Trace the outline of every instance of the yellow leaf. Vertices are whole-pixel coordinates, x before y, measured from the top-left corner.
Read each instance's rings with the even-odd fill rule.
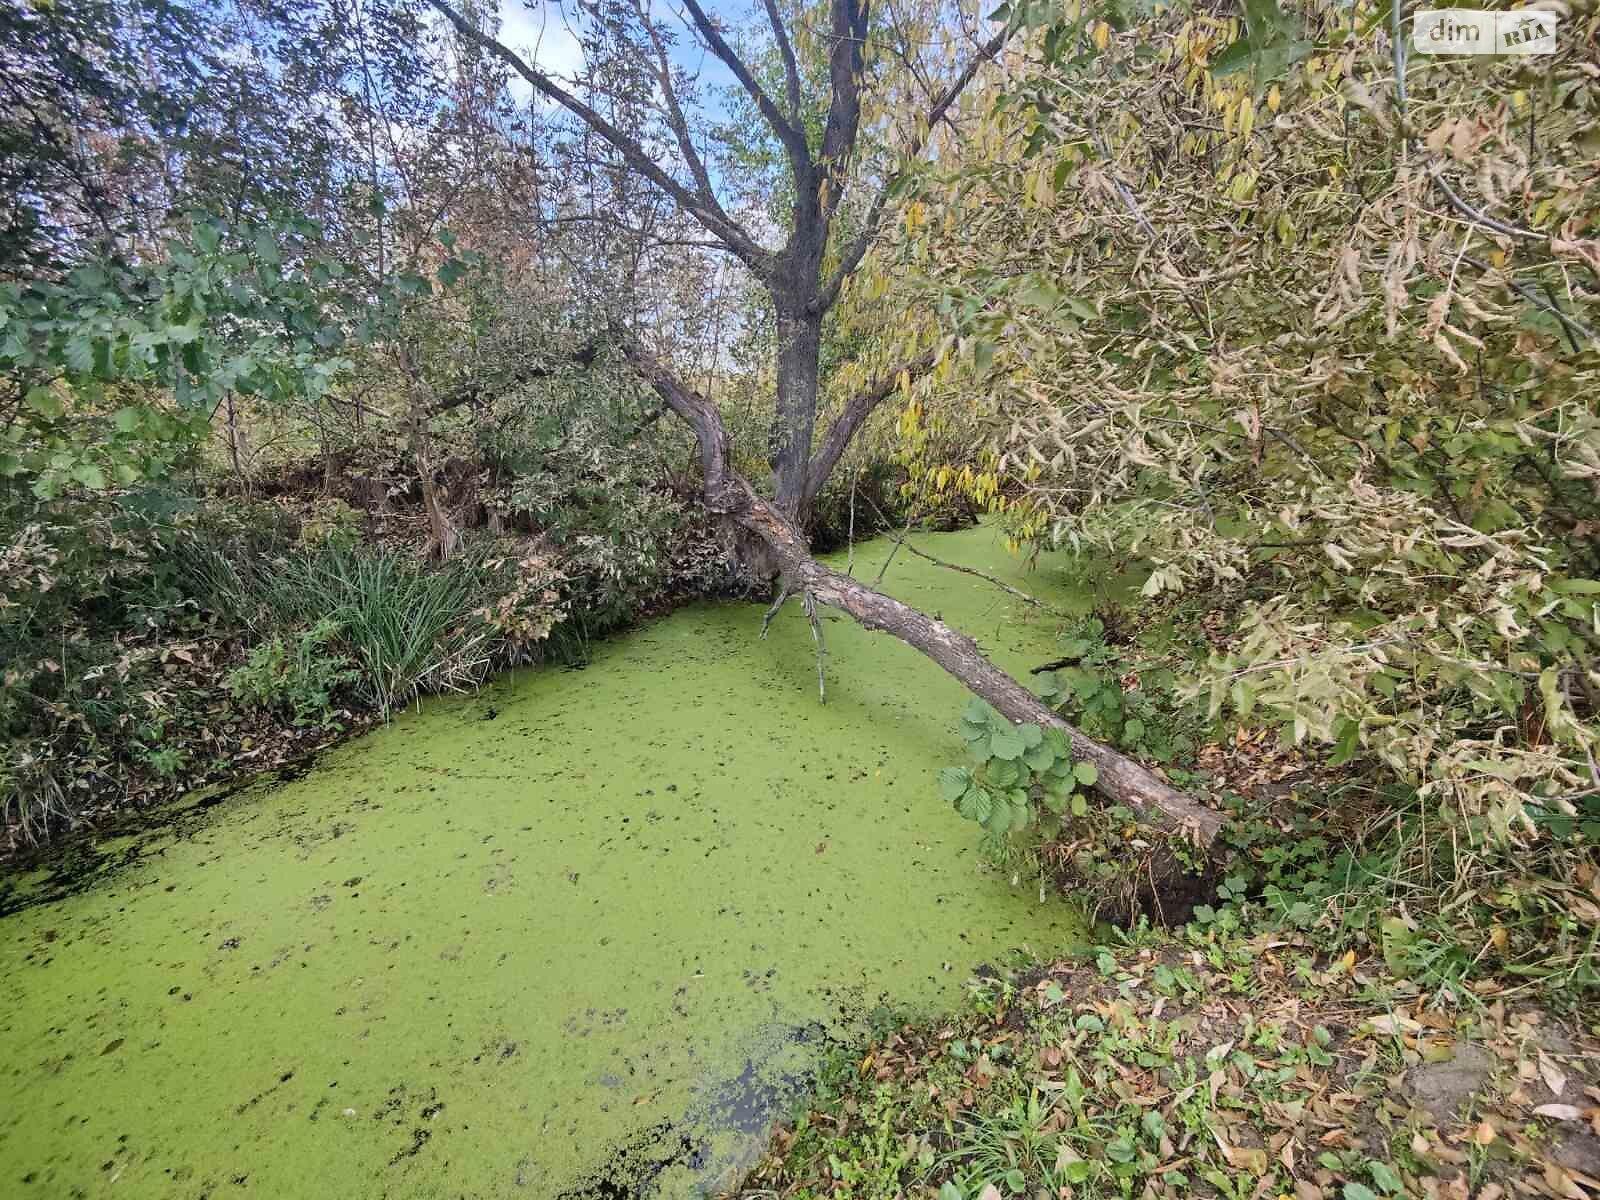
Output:
[[[1281,93],[1278,85],[1274,84],[1269,90],[1266,99],[1267,105],[1270,111],[1274,113],[1278,112],[1281,104]]]
[[[1106,22],[1102,21],[1097,23],[1093,35],[1094,43],[1099,50],[1104,51],[1108,46],[1111,30]]]

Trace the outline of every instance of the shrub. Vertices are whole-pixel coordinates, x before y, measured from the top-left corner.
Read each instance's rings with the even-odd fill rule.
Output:
[[[333,652],[331,646],[341,631],[337,621],[326,618],[289,640],[277,635],[253,648],[245,665],[229,673],[226,686],[234,699],[283,712],[298,726],[318,725],[324,728],[335,727],[335,694],[360,677],[347,656]]]

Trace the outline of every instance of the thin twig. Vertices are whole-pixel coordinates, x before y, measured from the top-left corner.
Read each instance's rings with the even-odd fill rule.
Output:
[[[905,527],[897,537],[894,545],[880,568],[873,585],[875,589],[881,584],[885,574],[895,554],[904,542],[916,514],[914,507],[908,514]],[[883,515],[880,510],[879,514],[881,519]]]
[[[825,660],[827,653],[823,638],[814,595],[806,589],[803,593],[803,607],[809,622],[817,651],[817,667],[819,690],[819,702],[825,705],[826,701],[825,678]]]
[[[764,640],[767,636],[770,624],[782,607],[791,593],[787,583],[782,583],[777,598],[765,614],[763,618],[760,636]]]
[[[1538,295],[1533,289],[1506,277],[1505,284],[1538,308],[1555,317],[1562,325],[1570,340],[1574,340],[1574,348],[1578,349],[1575,340],[1575,334],[1593,342],[1600,343],[1600,336],[1583,324],[1565,313]],[[1463,260],[1486,274],[1492,269],[1487,263],[1467,255]]]
[[[852,476],[851,483],[847,540],[848,551],[847,566],[847,575],[853,577],[854,553],[855,499],[860,470],[859,464]]]
[[[980,578],[1025,603],[1065,619],[1071,619],[1071,615],[1054,608],[1037,598],[993,576],[972,568],[945,561],[918,549],[902,536],[896,546],[903,544],[910,553],[943,568]],[[886,520],[875,504],[869,498],[868,502],[878,513],[880,520]]]

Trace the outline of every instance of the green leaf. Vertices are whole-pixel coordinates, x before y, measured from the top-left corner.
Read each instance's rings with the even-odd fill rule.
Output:
[[[1025,792],[1014,790],[1009,795],[1009,804],[1011,811],[1011,829],[1015,832],[1021,832],[1027,829],[1033,820],[1033,811]]]
[[[255,251],[262,262],[275,267],[281,262],[278,244],[269,231],[263,230],[257,233],[254,243]]]
[[[1003,759],[1018,759],[1023,754],[1025,747],[1022,735],[1015,727],[1007,726],[992,730],[990,737],[990,752],[992,756]]]
[[[130,405],[117,409],[112,418],[114,426],[119,432],[127,434],[135,432],[143,422],[143,411]]]
[[[1074,793],[1071,798],[1071,807],[1072,815],[1077,818],[1083,818],[1087,813],[1087,805],[1086,798],[1080,793]]]
[[[1159,1111],[1152,1109],[1146,1111],[1141,1120],[1141,1127],[1147,1138],[1153,1143],[1158,1143],[1167,1131],[1164,1120]]]
[[[1029,748],[1024,752],[1023,760],[1030,769],[1036,772],[1043,772],[1050,768],[1055,760],[1055,753],[1049,745],[1042,743],[1040,745]]]
[[[988,783],[998,788],[1007,789],[1015,786],[1021,777],[1022,773],[1017,761],[1000,757],[996,757],[989,762],[984,769]]]
[[[938,1200],[966,1200],[960,1187],[952,1181],[946,1181],[942,1185],[938,1194]]]
[[[63,353],[66,363],[74,371],[84,375],[92,372],[94,365],[94,346],[88,337],[80,335],[68,338],[63,348]]]
[[[1013,1168],[1007,1171],[1004,1177],[1013,1194],[1022,1194],[1026,1188],[1026,1178],[1021,1170]]]
[[[994,799],[987,791],[974,784],[962,798],[958,807],[959,815],[986,825],[994,810]]]
[[[1367,1163],[1368,1171],[1374,1181],[1382,1191],[1393,1194],[1401,1192],[1404,1186],[1402,1181],[1393,1169],[1387,1164],[1380,1161],[1374,1160]]]
[[[1011,806],[1004,796],[995,795],[992,799],[992,806],[990,815],[981,822],[985,828],[995,833],[1004,833],[1010,830],[1013,820]]]
[[[40,386],[29,389],[26,396],[28,406],[45,418],[53,420],[60,417],[64,411],[64,404],[55,389],[47,386]]]
[[[1376,1194],[1369,1188],[1362,1184],[1354,1182],[1348,1182],[1343,1186],[1342,1193],[1344,1200],[1378,1200]]]
[[[84,486],[93,490],[102,490],[107,486],[104,474],[98,466],[92,463],[80,463],[71,470],[72,478]]]
[[[1073,764],[1073,775],[1082,786],[1094,786],[1098,779],[1098,771],[1094,764],[1085,761],[1081,761]]]
[[[962,798],[971,785],[972,779],[970,772],[963,768],[955,767],[947,767],[939,772],[938,781],[941,793],[947,801],[956,802]]]
[[[444,262],[437,271],[438,278],[442,285],[447,288],[453,287],[463,276],[466,270],[465,265],[458,259],[452,257]]]

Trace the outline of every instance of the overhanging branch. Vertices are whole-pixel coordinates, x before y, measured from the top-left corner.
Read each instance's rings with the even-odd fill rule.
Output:
[[[756,103],[763,116],[784,145],[798,186],[811,175],[812,164],[803,129],[783,113],[754,77],[749,68],[727,43],[719,30],[696,0],[683,0],[698,32],[716,57],[725,64]]]
[[[716,204],[690,190],[660,167],[645,149],[594,109],[497,40],[482,31],[443,0],[428,0],[429,4],[452,24],[461,38],[503,62],[540,93],[570,111],[621,154],[630,168],[671,196],[683,210],[699,222],[763,280],[771,276],[772,257]]]
[[[829,427],[808,469],[805,497],[807,505],[819,493],[858,430],[875,409],[895,391],[903,374],[916,378],[931,368],[935,359],[934,351],[930,351],[914,359],[903,363],[886,374],[869,387],[851,398]]]

